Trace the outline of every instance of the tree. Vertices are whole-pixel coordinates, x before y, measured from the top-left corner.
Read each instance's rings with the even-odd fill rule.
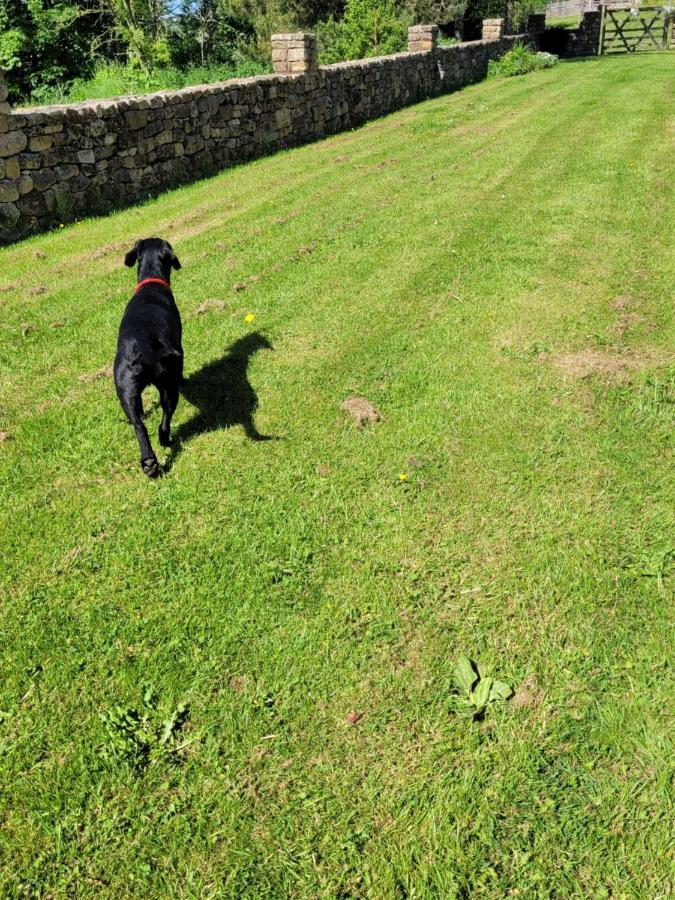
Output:
[[[322,47],[320,59],[324,63],[389,54],[404,50],[407,45],[407,30],[411,20],[402,13],[392,0],[347,0],[344,16],[341,21],[335,21],[332,17],[318,29],[319,36]]]
[[[90,5],[88,0],[0,0],[0,66],[6,73],[11,98],[15,100],[26,98],[43,87],[66,83],[76,77],[87,77],[93,70],[95,54],[108,33],[111,23],[107,13],[97,5]]]
[[[169,53],[167,39],[167,26],[168,14],[165,0],[105,0],[113,20],[118,36],[126,44],[129,63],[148,74],[158,65],[169,61]]]

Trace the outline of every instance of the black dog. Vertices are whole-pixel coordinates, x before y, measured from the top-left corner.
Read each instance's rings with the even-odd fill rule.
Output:
[[[163,415],[159,430],[159,441],[163,447],[171,446],[170,425],[178,400],[183,371],[182,328],[180,316],[170,286],[171,269],[180,269],[181,265],[170,244],[162,239],[150,238],[138,242],[125,257],[125,265],[131,267],[138,262],[138,280],[134,294],[127,306],[121,322],[114,368],[115,387],[122,407],[135,431],[141,451],[141,465],[145,474],[152,478],[158,477],[160,469],[143,420],[142,390],[151,384],[158,388]]]

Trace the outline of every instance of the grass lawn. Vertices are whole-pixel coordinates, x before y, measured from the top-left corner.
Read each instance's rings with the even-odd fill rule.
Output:
[[[672,888],[672,651],[673,499],[673,128],[672,54],[569,63],[524,77],[491,81],[409,109],[330,140],[246,165],[114,216],[87,221],[0,251],[1,473],[0,893],[4,896],[245,898],[665,897]],[[161,480],[147,481],[105,368],[113,359],[117,327],[134,279],[121,260],[137,236],[168,236],[184,264],[173,285],[184,318],[187,386],[175,422],[184,439]],[[516,690],[514,699],[492,703],[481,723],[455,714],[452,671],[461,653]],[[368,397],[385,419],[359,430],[339,408],[350,394]],[[242,426],[249,415],[271,441],[253,443]],[[148,391],[149,425],[157,451],[158,409]]]
[[[580,15],[569,16],[556,18],[551,18],[547,17],[546,22],[546,26],[563,26],[567,28],[578,28],[580,21]]]

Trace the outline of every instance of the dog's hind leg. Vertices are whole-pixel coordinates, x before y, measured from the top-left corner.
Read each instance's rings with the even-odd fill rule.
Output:
[[[135,432],[139,444],[141,456],[141,466],[144,472],[148,477],[155,478],[160,474],[159,464],[152,448],[147,430],[143,421],[143,409],[141,393],[135,385],[120,385],[118,389],[118,395],[123,409]]]
[[[177,379],[176,381],[170,384],[164,384],[159,388],[160,398],[163,414],[159,429],[159,440],[162,447],[170,447],[172,442],[170,435],[171,420],[176,408],[179,397],[179,383]]]

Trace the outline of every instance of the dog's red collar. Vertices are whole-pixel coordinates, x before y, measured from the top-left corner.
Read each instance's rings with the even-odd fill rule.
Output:
[[[134,293],[137,293],[140,289],[143,286],[150,283],[155,283],[160,284],[170,290],[170,284],[166,280],[159,278],[153,277],[143,279],[137,283]]]

